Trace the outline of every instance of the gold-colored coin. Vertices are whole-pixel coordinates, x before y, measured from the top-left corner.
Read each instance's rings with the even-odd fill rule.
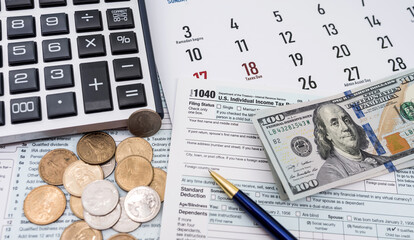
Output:
[[[50,151],[43,156],[39,163],[39,169],[38,167],[40,177],[47,183],[53,185],[63,185],[63,175],[65,170],[67,166],[74,162],[78,160],[77,156],[71,151],[66,149],[55,149]]]
[[[35,224],[41,225],[45,225],[51,223],[55,221],[63,214],[66,207],[66,199],[64,193],[58,187],[50,185],[43,185],[32,190],[27,196],[24,201],[23,211],[27,219],[31,222]]]
[[[166,184],[166,181],[167,173],[163,170],[159,168],[153,168],[154,172],[154,177],[150,185],[151,189],[152,188],[159,194],[161,201],[164,201],[164,196]]]
[[[83,239],[94,240],[103,240],[103,238],[102,233],[98,230],[89,227],[89,226],[86,222],[81,220],[73,223],[66,228],[63,232],[60,238],[60,240],[79,240]]]
[[[109,238],[108,240],[137,240],[136,238],[129,234],[124,233],[121,233],[114,235]]]
[[[84,215],[83,214],[84,210],[82,204],[81,198],[71,195],[69,204],[72,212],[75,216],[81,219],[84,219]]]
[[[77,153],[80,159],[90,164],[101,164],[106,162],[110,160],[115,154],[116,144],[113,138],[109,134],[102,132],[92,132],[94,133],[89,133],[85,135],[78,141],[77,146]]]
[[[138,137],[148,137],[153,135],[157,133],[161,127],[162,123],[162,120],[159,114],[152,110],[148,109],[140,109],[142,110],[138,110],[131,114],[128,120],[127,124],[129,131],[133,134]]]
[[[103,171],[99,165],[91,165],[87,164],[82,161],[78,160],[67,167],[64,173],[63,178],[63,184],[65,188],[70,194],[75,196],[80,197],[84,188],[90,183],[96,180],[103,180]]]
[[[117,146],[116,151],[115,158],[117,163],[118,163],[125,158],[129,156],[136,155],[141,156],[145,158],[149,161],[152,161],[153,155],[153,150],[150,144],[144,139],[137,137],[132,137],[124,140]]]
[[[121,161],[118,165],[115,170],[115,179],[119,186],[125,191],[129,191],[134,188],[140,186],[148,186],[153,179],[154,173],[152,166],[150,162],[144,158],[140,156],[129,156]]]

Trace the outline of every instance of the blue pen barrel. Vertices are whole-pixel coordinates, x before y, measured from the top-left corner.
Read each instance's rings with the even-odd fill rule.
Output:
[[[296,240],[296,238],[263,209],[240,190],[233,196],[233,200],[235,200],[239,206],[243,208],[248,213],[261,225],[262,225],[265,230],[276,239],[281,240]]]

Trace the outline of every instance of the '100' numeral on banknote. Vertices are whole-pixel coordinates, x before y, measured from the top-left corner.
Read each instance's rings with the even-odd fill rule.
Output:
[[[357,89],[352,90],[327,98],[305,103],[274,108],[258,111],[253,121],[277,176],[290,200],[298,199],[325,190],[342,185],[373,177],[414,165],[413,156],[414,148],[414,72],[407,72],[401,75],[381,80]]]

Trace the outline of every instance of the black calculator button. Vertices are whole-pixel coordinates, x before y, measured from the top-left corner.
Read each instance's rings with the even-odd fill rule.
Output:
[[[5,124],[5,117],[4,102],[2,101],[0,101],[0,126],[6,125]]]
[[[120,54],[137,53],[138,51],[138,47],[135,33],[131,31],[131,32],[110,33],[110,41],[112,54]]]
[[[84,63],[80,64],[80,69],[82,88],[84,107],[85,113],[92,113],[97,112],[108,111],[113,110],[110,82],[109,79],[108,66],[106,61],[100,61],[102,62]]]
[[[53,14],[41,15],[40,19],[41,27],[41,32],[42,36],[54,35],[61,34],[65,34],[69,33],[68,17],[67,14],[63,13],[56,13],[58,14]]]
[[[78,46],[78,53],[80,58],[92,57],[101,56],[105,56],[106,54],[106,50],[105,45],[104,36],[100,34],[96,35],[81,36],[77,38]]]
[[[75,14],[75,24],[76,30],[77,32],[98,31],[103,29],[102,24],[101,14],[99,10],[88,10],[86,11],[76,11]]]
[[[99,0],[73,0],[73,4],[75,5],[84,4],[99,3]]]
[[[71,59],[71,55],[70,40],[67,38],[61,38],[63,39],[44,40],[42,43],[43,54],[43,58],[44,62],[67,60]]]
[[[0,73],[0,96],[3,96],[4,94],[4,86],[3,73]]]
[[[36,43],[32,41],[31,41],[26,42],[8,43],[8,57],[9,65],[12,66],[24,64],[28,64],[37,63],[37,47]]]
[[[67,4],[66,0],[39,0],[40,7],[49,7],[62,6],[66,6]]]
[[[113,60],[113,63],[115,78],[116,81],[120,81],[136,79],[142,79],[142,73],[140,59],[136,57],[131,58],[117,59]]]
[[[7,20],[7,37],[10,39],[24,38],[37,36],[36,35],[35,26],[35,21],[33,16],[21,16],[17,17],[8,17]]]
[[[15,94],[29,92],[39,91],[39,81],[38,70],[34,68],[29,68],[31,69],[14,70],[9,72],[9,86],[10,94]]]
[[[110,30],[119,29],[134,28],[134,22],[133,18],[132,9],[130,8],[121,8],[117,9],[108,9],[106,13],[107,15],[108,27]]]
[[[10,10],[29,9],[34,8],[34,4],[33,0],[6,0],[6,9],[9,10]]]
[[[41,110],[40,97],[25,97],[27,98],[11,99],[10,102],[10,109],[11,123],[13,124],[34,121],[38,121],[42,119],[41,114]]]
[[[48,118],[51,119],[64,117],[75,116],[77,115],[76,101],[76,97],[74,92],[66,92],[68,93],[63,93],[47,95],[46,97],[47,111]]]
[[[74,86],[73,72],[73,68],[72,65],[62,65],[58,66],[54,66],[46,67],[44,68],[45,88],[48,90],[61,88],[72,87]]]
[[[119,107],[120,109],[124,109],[147,106],[145,91],[144,85],[142,84],[133,84],[131,85],[118,86],[117,88],[117,92]]]
[[[2,46],[0,46],[0,68],[4,67],[3,66],[3,59]]]
[[[105,2],[118,2],[127,1],[131,1],[129,0],[105,0]]]

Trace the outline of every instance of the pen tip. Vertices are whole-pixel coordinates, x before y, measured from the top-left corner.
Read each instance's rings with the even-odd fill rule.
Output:
[[[208,170],[211,175],[212,172],[209,168]]]

